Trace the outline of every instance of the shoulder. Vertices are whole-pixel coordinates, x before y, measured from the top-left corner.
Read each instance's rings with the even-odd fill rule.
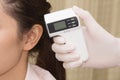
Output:
[[[55,79],[51,74],[50,72],[42,68],[35,65],[31,65],[32,68],[36,74],[46,80],[49,80],[47,79],[51,80],[55,80]]]
[[[50,73],[50,72],[40,67],[39,67],[36,65],[29,64],[29,71],[28,72],[30,73],[27,74],[29,78],[30,77],[32,76],[34,79],[35,80],[56,80]]]

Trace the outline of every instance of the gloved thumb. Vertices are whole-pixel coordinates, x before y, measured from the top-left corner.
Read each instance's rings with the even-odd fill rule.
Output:
[[[100,27],[100,26],[92,16],[89,12],[82,9],[76,6],[73,6],[72,10],[73,8],[73,10],[80,18],[81,20],[82,18],[83,22],[87,28],[89,31],[90,29],[90,32],[94,30],[96,31],[97,28],[97,31]]]

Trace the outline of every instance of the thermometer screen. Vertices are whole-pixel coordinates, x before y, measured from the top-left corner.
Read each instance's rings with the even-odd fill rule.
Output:
[[[65,22],[66,21],[62,21],[60,22],[54,23],[54,29],[57,30],[65,29],[67,26]]]
[[[78,21],[76,17],[72,17],[70,18],[69,18],[61,20],[47,24],[49,32],[52,33],[65,30],[79,26],[78,25]]]

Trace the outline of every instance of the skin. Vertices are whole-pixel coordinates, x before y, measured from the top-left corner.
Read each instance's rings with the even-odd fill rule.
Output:
[[[0,1],[0,80],[24,80],[26,75],[27,67],[27,62],[28,64],[27,58],[28,60],[28,54],[29,50],[33,48],[37,43],[41,36],[43,31],[42,32],[42,27],[40,25],[36,24],[33,27],[29,32],[23,35],[23,40],[20,40],[18,34],[18,28],[17,21],[11,16],[5,13],[5,11],[3,7],[1,6],[6,4],[2,4],[2,1]]]

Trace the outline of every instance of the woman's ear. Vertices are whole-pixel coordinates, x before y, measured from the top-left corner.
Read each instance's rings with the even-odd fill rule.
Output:
[[[31,50],[38,42],[42,35],[43,31],[43,29],[41,25],[37,24],[35,24],[28,33],[25,34],[25,39],[24,50],[27,51]]]

